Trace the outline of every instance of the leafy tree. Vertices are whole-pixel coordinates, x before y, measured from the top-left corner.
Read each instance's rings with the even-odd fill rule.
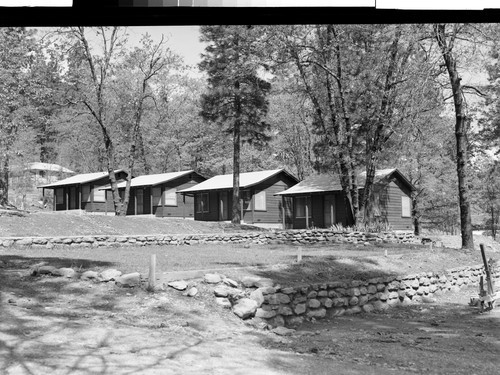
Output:
[[[34,31],[29,31],[24,28],[7,28],[0,28],[0,43],[2,47],[0,54],[0,208],[9,206],[8,192],[9,188],[9,173],[12,156],[22,154],[22,150],[18,146],[23,146],[24,150],[29,150],[31,143],[26,144],[18,140],[29,140],[22,136],[30,133],[30,127],[33,111],[32,101],[38,87],[31,82],[33,70],[30,64],[30,60],[37,47],[34,37]]]
[[[268,125],[264,120],[268,110],[268,103],[266,96],[270,90],[270,84],[259,76],[260,60],[260,45],[263,34],[262,29],[248,26],[202,26],[201,31],[201,41],[208,43],[199,68],[208,74],[208,93],[202,96],[202,116],[209,121],[217,122],[225,132],[233,134],[233,192],[232,223],[240,224],[239,190],[240,154],[241,142],[260,143],[265,143],[268,139],[266,132]]]
[[[462,244],[462,248],[474,249],[472,229],[469,186],[468,180],[470,173],[468,166],[468,135],[471,121],[467,109],[465,98],[465,90],[470,87],[463,85],[459,65],[460,60],[464,58],[460,50],[460,46],[468,43],[472,43],[474,48],[476,43],[470,36],[474,34],[475,29],[468,25],[452,24],[454,25],[440,24],[433,25],[434,35],[437,42],[443,60],[444,66],[447,71],[454,104],[455,122],[456,154],[456,167],[458,178],[458,184],[461,230]]]

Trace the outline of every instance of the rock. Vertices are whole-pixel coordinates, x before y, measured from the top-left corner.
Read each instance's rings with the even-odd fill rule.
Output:
[[[238,287],[238,283],[235,281],[229,278],[225,278],[221,281],[223,281],[223,283],[231,287],[236,288]]]
[[[187,291],[186,295],[189,297],[193,297],[197,295],[198,293],[198,289],[196,287],[192,287]]]
[[[271,330],[271,332],[275,333],[276,335],[283,336],[290,336],[296,332],[296,331],[297,330],[288,328],[281,326],[279,327],[277,327]]]
[[[313,318],[311,317],[318,318],[322,318],[326,316],[326,310],[325,308],[321,308],[319,309],[309,310],[306,314],[308,317]]]
[[[231,308],[231,301],[230,303],[229,299],[221,297],[217,297],[216,299],[216,303],[221,306],[225,308]]]
[[[139,286],[141,281],[139,272],[135,272],[133,273],[126,274],[120,276],[115,279],[115,283],[119,286],[126,287],[134,287]]]
[[[422,302],[425,303],[433,303],[437,301],[435,300],[437,299],[426,296],[423,296],[422,298]]]
[[[188,285],[186,281],[182,280],[178,280],[180,281],[173,281],[168,283],[167,285],[177,290],[182,291],[186,289],[187,289]]]
[[[122,272],[115,269],[108,269],[100,273],[99,277],[101,281],[106,282],[114,280],[118,277],[122,275]]]
[[[52,274],[55,270],[56,272],[57,268],[53,266],[42,266],[38,268],[38,274]]]
[[[244,286],[248,288],[249,287],[258,287],[256,288],[265,287],[271,287],[275,286],[273,280],[267,278],[263,278],[251,276],[246,276],[241,280]]]
[[[222,277],[218,274],[214,273],[209,273],[204,275],[204,281],[209,284],[217,284],[221,282],[222,281]]]
[[[219,286],[214,289],[214,293],[216,297],[228,297],[229,293],[227,287],[223,286]]]
[[[276,288],[272,287],[261,287],[257,289],[257,290],[261,291],[263,295],[272,294],[276,293]],[[284,293],[283,290],[282,292]]]
[[[98,278],[98,273],[96,271],[92,271],[90,270],[83,273],[80,278],[83,280],[87,280],[96,279]]]
[[[273,310],[267,311],[261,308],[257,308],[255,315],[255,317],[261,318],[268,319],[275,317],[277,313]]]
[[[306,304],[297,304],[294,309],[295,314],[300,315],[305,313],[306,311]]]
[[[52,271],[51,274],[55,276],[60,276],[70,278],[74,277],[76,273],[72,268],[60,268]]]
[[[321,306],[321,302],[319,300],[315,299],[310,299],[308,302],[308,306],[311,308],[317,308]]]
[[[239,300],[238,300],[234,307],[233,308],[234,315],[235,314],[242,319],[246,319],[254,315],[257,309],[257,303],[255,300],[248,298],[243,298]]]
[[[250,293],[249,298],[253,300],[257,303],[257,307],[259,307],[263,304],[264,300],[264,296],[262,292],[259,287],[259,289],[255,290]]]

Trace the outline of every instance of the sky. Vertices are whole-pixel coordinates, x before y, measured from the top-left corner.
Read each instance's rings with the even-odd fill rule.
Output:
[[[199,40],[199,26],[145,26],[141,27],[128,27],[129,39],[129,43],[132,45],[138,45],[142,34],[149,33],[155,42],[160,42],[162,34],[168,39],[167,45],[172,50],[184,58],[184,62],[189,65],[196,66],[201,60],[200,54],[204,52],[204,45]]]

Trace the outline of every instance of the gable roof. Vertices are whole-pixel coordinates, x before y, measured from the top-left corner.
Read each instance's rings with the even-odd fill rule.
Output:
[[[37,188],[53,188],[70,185],[87,183],[101,179],[109,176],[109,172],[97,172],[91,173],[80,174],[52,183],[40,186]],[[113,171],[116,173],[122,172],[123,169]]]
[[[211,178],[192,187],[180,191],[177,193],[194,193],[203,191],[224,190],[233,188],[233,174],[227,174],[225,175],[218,175]],[[254,186],[280,173],[284,173],[295,181],[299,181],[284,169],[277,169],[275,170],[269,170],[252,172],[240,173],[240,189],[245,189]]]
[[[322,175],[314,175],[307,178],[296,185],[282,192],[277,193],[274,195],[293,195],[317,193],[342,191],[342,187],[340,181],[339,175],[332,175],[324,174]],[[385,169],[383,170],[377,170],[375,173],[374,184],[384,183],[390,180],[393,175],[395,175],[412,190],[416,188],[409,182],[403,174],[396,169]],[[366,178],[366,172],[363,172],[358,175],[358,189],[362,189],[364,186]]]
[[[34,162],[27,165],[29,166],[24,170],[34,171],[43,171],[58,172],[70,174],[76,173],[74,171],[70,170],[69,169],[57,164],[44,163],[40,162]]]
[[[185,171],[173,172],[158,174],[145,175],[136,177],[131,179],[131,187],[148,186],[153,186],[168,182],[189,174],[192,173],[198,173],[193,170],[187,170]],[[121,181],[123,182],[118,183],[118,188],[126,188],[126,181]],[[106,186],[105,190],[106,189],[110,189],[110,186]]]

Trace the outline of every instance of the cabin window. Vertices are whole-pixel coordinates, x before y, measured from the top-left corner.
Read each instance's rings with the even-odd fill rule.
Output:
[[[106,200],[106,191],[104,190],[100,190],[101,186],[96,186],[93,190],[94,199],[92,200],[95,202],[105,202]]]
[[[177,206],[177,199],[176,188],[166,188],[164,191],[163,196],[164,194],[164,202],[165,206]]]
[[[407,196],[402,196],[402,217],[411,217],[411,202],[409,197]]]
[[[308,213],[308,217],[312,217],[311,212],[311,201],[310,197],[296,197],[295,200],[295,217],[298,218],[305,218],[306,216],[306,206]]]
[[[265,211],[266,209],[266,192],[263,190],[254,195],[254,209],[260,211]]]
[[[60,188],[55,190],[56,196],[56,204],[63,204],[64,202],[64,189]]]
[[[88,185],[82,185],[82,202],[90,202],[90,186]]]
[[[152,189],[153,201],[153,205],[156,206],[160,206],[161,204],[161,188],[159,187],[153,187]]]
[[[209,212],[209,194],[207,193],[202,193],[197,195],[197,213],[208,212]]]

